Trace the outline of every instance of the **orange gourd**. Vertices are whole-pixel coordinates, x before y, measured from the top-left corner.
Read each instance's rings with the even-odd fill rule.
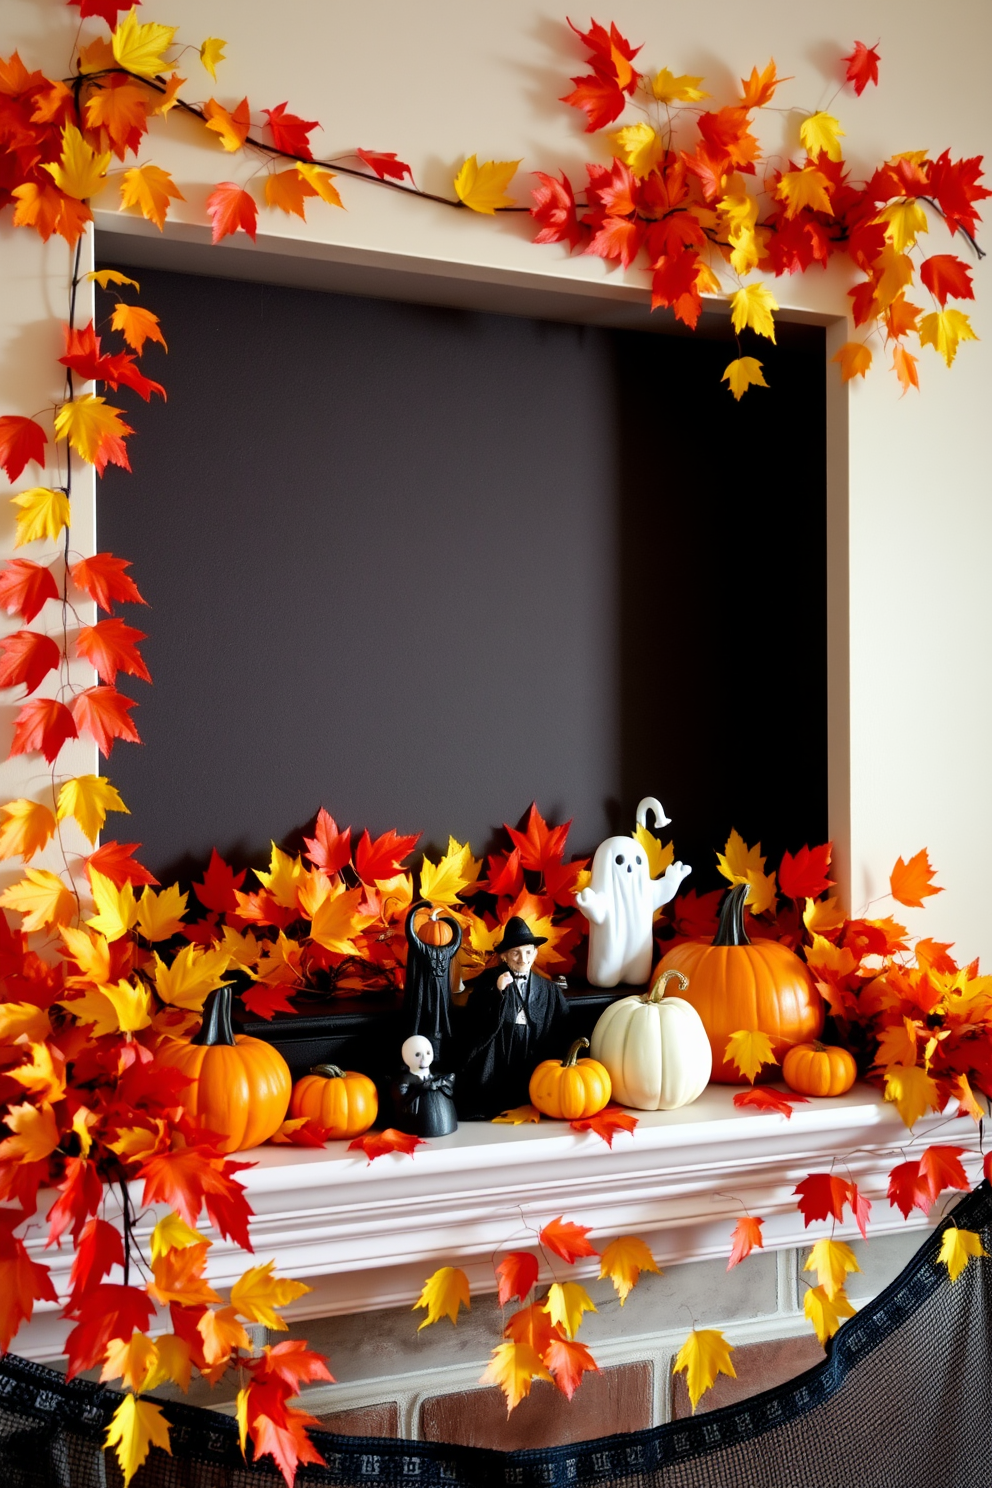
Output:
[[[317,1066],[294,1085],[290,1101],[290,1116],[306,1117],[327,1130],[331,1139],[351,1138],[362,1134],[371,1127],[378,1113],[378,1098],[375,1085],[368,1076],[354,1071],[344,1071],[335,1065],[323,1064]]]
[[[743,925],[743,908],[749,885],[740,884],[728,891],[722,910],[717,934],[713,942],[693,941],[676,946],[664,956],[654,976],[673,969],[689,977],[689,987],[680,995],[698,1011],[710,1040],[713,1056],[712,1081],[739,1085],[748,1083],[733,1064],[724,1059],[729,1037],[738,1030],[761,1031],[768,1035],[779,1062],[791,1046],[818,1038],[823,1028],[825,1009],[807,966],[788,947],[772,940],[748,941]]]
[[[573,1044],[564,1060],[547,1060],[538,1064],[531,1077],[529,1085],[530,1102],[541,1112],[556,1119],[575,1120],[595,1115],[608,1104],[612,1093],[612,1083],[609,1073],[602,1064],[591,1058],[577,1058],[580,1049],[589,1047],[589,1039],[581,1038]]]
[[[415,927],[417,935],[424,944],[432,946],[442,946],[450,944],[453,938],[453,931],[450,923],[437,917],[443,913],[443,906],[430,911]]]
[[[852,1087],[857,1075],[856,1063],[850,1052],[840,1046],[826,1046],[819,1042],[814,1041],[793,1046],[786,1054],[782,1062],[782,1075],[789,1088],[800,1094],[817,1097],[830,1097],[844,1094]]]
[[[190,1079],[177,1098],[189,1115],[202,1126],[222,1135],[221,1152],[243,1151],[263,1143],[276,1132],[287,1114],[292,1084],[289,1068],[280,1052],[266,1041],[231,1032],[231,987],[224,986],[212,992],[206,1001],[201,1029],[192,1040],[165,1038],[155,1053],[156,1063],[175,1067]]]

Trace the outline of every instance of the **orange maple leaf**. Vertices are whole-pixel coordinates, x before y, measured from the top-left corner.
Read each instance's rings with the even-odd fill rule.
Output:
[[[370,1161],[391,1151],[412,1156],[417,1145],[426,1145],[423,1139],[389,1128],[381,1132],[370,1132],[353,1140],[349,1144],[348,1151],[362,1150]]]
[[[571,1265],[579,1258],[596,1255],[598,1251],[586,1240],[590,1227],[578,1225],[559,1217],[545,1225],[540,1234],[540,1243]]]
[[[762,1233],[763,1219],[746,1215],[738,1220],[731,1237],[732,1247],[727,1267],[728,1271],[745,1259],[754,1247],[763,1248],[763,1237]]]
[[[900,857],[897,861],[890,877],[891,895],[900,903],[908,907],[922,908],[924,898],[943,892],[943,888],[932,883],[936,870],[930,867],[928,852],[924,847],[907,862]]]

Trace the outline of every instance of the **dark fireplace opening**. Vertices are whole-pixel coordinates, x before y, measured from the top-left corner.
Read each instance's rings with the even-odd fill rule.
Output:
[[[321,804],[343,825],[424,833],[420,846],[445,847],[449,832],[480,855],[536,801],[549,821],[574,820],[569,850],[587,854],[605,834],[632,828],[638,799],[658,795],[673,823],[667,830],[698,891],[717,886],[714,854],[734,827],[771,856],[825,839],[827,827],[825,353],[823,329],[779,322],[777,346],[750,336],[743,353],[760,357],[768,384],[735,403],[720,375],[738,351],[728,324],[700,338],[548,321],[139,268],[141,303],[159,314],[170,352],[148,344],[142,370],[167,385],[168,403],[113,393],[137,431],[129,445],[134,474],[108,469],[98,495],[98,547],[126,558],[150,608],[128,607],[125,618],[142,629],[154,687],[123,678],[145,746],[116,745],[108,768],[132,815],[108,820],[114,834],[143,842],[142,860],[164,881],[195,876],[214,846],[237,866],[267,862],[269,840],[294,846]],[[113,297],[100,293],[97,331],[107,326]]]

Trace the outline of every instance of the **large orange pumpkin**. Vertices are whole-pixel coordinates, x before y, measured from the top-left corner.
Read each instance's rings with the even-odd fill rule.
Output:
[[[768,1035],[779,1062],[791,1046],[819,1038],[826,1010],[805,963],[783,944],[769,940],[749,942],[743,927],[743,908],[749,885],[735,885],[726,896],[714,942],[692,941],[675,946],[663,958],[654,976],[671,969],[687,975],[690,985],[680,995],[698,1011],[710,1040],[713,1056],[712,1081],[721,1083],[747,1084],[735,1065],[724,1059],[729,1037],[738,1030],[761,1031]]]
[[[294,1085],[290,1102],[290,1116],[306,1117],[327,1130],[331,1139],[351,1138],[362,1134],[371,1127],[378,1113],[378,1097],[374,1082],[366,1075],[352,1071],[345,1071],[334,1065],[325,1064],[317,1066]]]
[[[857,1075],[856,1063],[850,1052],[840,1046],[826,1046],[816,1041],[797,1045],[787,1052],[782,1062],[782,1075],[787,1087],[800,1094],[817,1097],[834,1097],[847,1092],[853,1085]]]
[[[608,1104],[612,1093],[611,1077],[604,1065],[591,1058],[577,1059],[580,1049],[589,1047],[589,1039],[582,1038],[574,1042],[564,1060],[547,1060],[538,1064],[530,1078],[529,1093],[531,1103],[541,1112],[554,1118],[572,1121],[595,1115]]]
[[[192,1040],[165,1038],[155,1053],[156,1062],[177,1068],[192,1081],[178,1094],[181,1105],[199,1124],[221,1135],[220,1151],[231,1152],[256,1147],[274,1134],[286,1116],[292,1084],[289,1068],[280,1052],[267,1042],[245,1035],[234,1036],[231,1025],[231,987],[224,986],[209,994],[200,1031]]]

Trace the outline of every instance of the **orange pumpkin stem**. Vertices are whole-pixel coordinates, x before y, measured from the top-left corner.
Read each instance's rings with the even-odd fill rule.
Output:
[[[563,1068],[574,1067],[581,1049],[590,1047],[589,1040],[583,1037],[575,1041],[570,1048],[566,1057],[561,1063]]]
[[[224,985],[210,993],[205,1003],[202,1023],[200,1029],[190,1042],[197,1045],[213,1046],[220,1045],[235,1046],[235,1039],[231,1022],[231,990],[229,985]]]

